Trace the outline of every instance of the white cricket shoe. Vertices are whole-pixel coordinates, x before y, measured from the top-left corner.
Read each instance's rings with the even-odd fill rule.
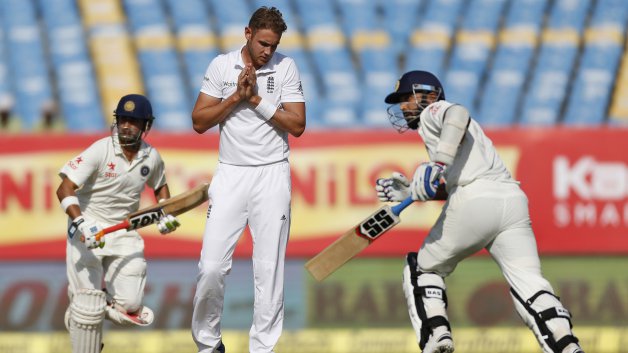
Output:
[[[453,339],[450,332],[443,326],[438,328],[434,332],[429,338],[422,352],[423,353],[454,353],[454,346]]]
[[[571,343],[562,351],[565,353],[585,353],[579,345],[575,343]]]

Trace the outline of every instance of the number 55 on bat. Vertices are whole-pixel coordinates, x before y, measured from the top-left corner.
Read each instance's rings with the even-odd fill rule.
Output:
[[[321,281],[335,271],[368,246],[376,239],[392,228],[400,222],[399,214],[414,201],[409,197],[397,205],[393,206],[386,205],[381,208],[342,235],[335,241],[306,263],[305,267],[316,280]]]

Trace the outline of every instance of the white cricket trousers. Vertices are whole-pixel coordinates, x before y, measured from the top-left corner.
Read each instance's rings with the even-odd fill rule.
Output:
[[[524,298],[529,298],[540,290],[554,292],[548,281],[542,277],[540,264],[535,237],[531,227],[527,197],[517,184],[481,180],[477,180],[465,186],[458,186],[446,203],[441,214],[422,245],[417,257],[419,269],[424,272],[434,272],[444,277],[450,274],[460,261],[485,247],[497,263],[510,286]]]
[[[208,191],[211,204],[207,217],[197,279],[197,286],[193,304],[192,335],[200,353],[212,353],[221,344],[221,326],[225,289],[225,276],[231,271],[233,254],[238,240],[248,223],[253,243],[254,304],[253,313],[253,322],[250,330],[249,349],[251,353],[265,353],[272,352],[282,332],[284,313],[284,268],[286,247],[289,235],[290,221],[291,184],[289,162],[283,161],[278,163],[261,166],[237,166],[219,163]]]
[[[66,270],[69,282],[68,293],[71,299],[78,290],[84,288],[101,290],[104,285],[110,298],[129,312],[137,311],[142,305],[146,280],[146,261],[144,257],[144,242],[137,232],[133,231],[128,233],[120,231],[106,235],[104,247],[91,250],[78,240],[78,236],[68,240],[66,248]]]

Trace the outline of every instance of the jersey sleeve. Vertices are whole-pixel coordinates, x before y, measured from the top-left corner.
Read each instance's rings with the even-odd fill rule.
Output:
[[[281,98],[281,102],[305,102],[303,90],[299,72],[296,64],[294,60],[290,58],[286,61],[288,62],[286,72],[285,81],[282,87]]]
[[[156,155],[155,160],[155,164],[153,168],[153,172],[150,177],[147,181],[147,185],[154,190],[156,190],[166,184],[165,168],[165,164],[163,160],[157,150],[153,148],[152,151]]]
[[[218,98],[223,98],[222,81],[222,77],[221,73],[225,70],[222,70],[222,64],[224,55],[219,55],[211,61],[204,75],[201,88],[201,92],[213,97]]]
[[[67,162],[59,171],[60,176],[65,176],[75,184],[80,187],[89,179],[97,173],[103,154],[98,152],[102,149],[99,148],[100,142],[96,142],[89,147],[80,154]]]

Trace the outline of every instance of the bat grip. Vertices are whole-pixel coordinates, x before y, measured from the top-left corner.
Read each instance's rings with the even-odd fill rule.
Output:
[[[408,197],[400,203],[392,207],[391,208],[392,212],[397,216],[399,216],[402,211],[407,207],[415,201],[410,197]]]
[[[104,235],[118,230],[125,229],[129,226],[128,220],[126,220],[120,223],[103,229],[98,233],[95,235],[96,240],[100,240]]]

